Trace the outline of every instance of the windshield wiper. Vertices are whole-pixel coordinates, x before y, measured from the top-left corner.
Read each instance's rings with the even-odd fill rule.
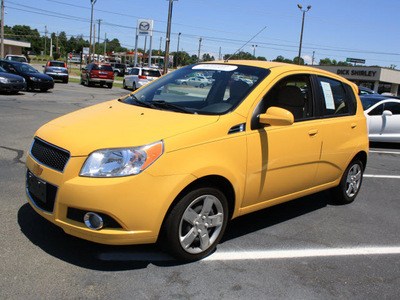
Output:
[[[176,110],[181,112],[193,114],[194,112],[191,110],[185,108],[181,106],[164,101],[152,101],[151,103],[155,106],[162,108],[167,108]]]
[[[131,94],[130,97],[137,103],[142,106],[144,106],[150,108],[156,109],[156,106],[155,106],[150,102],[139,100],[135,95]]]

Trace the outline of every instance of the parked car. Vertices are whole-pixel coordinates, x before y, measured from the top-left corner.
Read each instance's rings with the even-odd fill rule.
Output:
[[[131,68],[128,74],[124,77],[123,84],[123,88],[126,89],[130,88],[130,89],[134,90],[148,84],[150,82],[156,79],[162,75],[160,70],[156,69],[144,68],[135,67],[137,68]]]
[[[54,83],[53,78],[40,72],[28,64],[14,61],[0,60],[0,66],[6,70],[9,73],[15,74],[24,77],[27,85],[26,90],[33,90],[38,89],[43,92],[44,92],[50,89],[54,88]]]
[[[63,83],[68,83],[69,79],[69,74],[68,70],[67,65],[65,62],[61,61],[48,61],[44,67],[44,74],[51,76],[54,79],[62,80]]]
[[[34,210],[69,234],[95,242],[114,245],[154,243],[158,241],[180,260],[191,261],[203,258],[213,252],[222,237],[229,220],[262,209],[327,189],[332,189],[332,200],[341,204],[353,202],[360,190],[368,155],[368,140],[366,120],[356,85],[333,73],[305,66],[256,61],[232,61],[203,63],[187,66],[167,74],[125,97],[95,105],[60,117],[46,124],[36,132],[26,160],[27,198]],[[188,91],[187,87],[176,84],[176,80],[189,77],[200,71],[210,73],[215,80],[212,89]],[[253,84],[232,80],[236,73],[252,80]],[[300,86],[307,86],[303,93]]]
[[[204,88],[204,87],[212,84],[212,80],[209,79],[203,76],[192,76],[194,77],[178,79],[177,78],[176,83],[182,85],[187,85],[197,87]]]
[[[379,95],[379,94],[372,90],[364,87],[358,86],[359,91],[358,94],[361,95]]]
[[[6,70],[1,67],[0,68],[0,91],[5,92],[14,93],[18,93],[18,92],[26,89],[26,83],[25,79],[21,76],[15,74],[7,73]]]
[[[372,96],[360,96],[365,111],[364,112],[367,118],[368,134],[370,142],[385,142],[400,143],[400,98],[390,97],[387,97],[379,95]]]
[[[25,63],[29,63],[28,59],[23,55],[16,55],[8,54],[10,55],[6,55],[4,59],[6,60],[20,62]]]
[[[86,84],[87,86],[91,86],[94,84],[99,84],[100,86],[107,85],[108,88],[112,88],[114,79],[114,72],[112,68],[109,64],[99,63],[89,63],[86,67],[82,69],[81,76],[81,85]]]
[[[114,76],[124,76],[126,73],[126,65],[121,63],[110,63],[111,66],[114,72]]]

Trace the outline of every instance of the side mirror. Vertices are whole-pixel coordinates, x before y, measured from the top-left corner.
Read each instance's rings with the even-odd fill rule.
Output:
[[[289,111],[285,109],[277,107],[270,107],[265,114],[263,114],[259,115],[259,120],[260,124],[266,125],[277,126],[288,126],[293,124],[294,122],[294,118],[293,114]]]
[[[386,117],[391,116],[393,115],[391,111],[387,110],[384,110],[382,114],[382,116]]]

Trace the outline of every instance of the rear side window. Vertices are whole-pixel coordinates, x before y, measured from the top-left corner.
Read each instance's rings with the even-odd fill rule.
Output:
[[[352,89],[340,81],[325,77],[318,77],[318,81],[322,92],[323,101],[322,102],[322,112],[321,112],[323,116],[338,116],[342,115],[355,114],[356,109],[356,99],[352,93]]]
[[[159,71],[157,70],[142,70],[142,75],[154,77],[160,77],[161,75]]]
[[[134,68],[130,70],[129,74],[132,75],[139,75],[139,69],[136,69]]]
[[[65,63],[61,62],[49,62],[49,66],[54,67],[59,67],[66,68],[66,67]]]
[[[400,103],[391,102],[387,102],[380,105],[374,109],[368,114],[371,115],[382,115],[383,111],[387,110],[392,112],[393,115],[399,115],[400,113]]]
[[[111,66],[109,65],[100,65],[94,64],[92,70],[106,71],[113,72],[113,70]]]

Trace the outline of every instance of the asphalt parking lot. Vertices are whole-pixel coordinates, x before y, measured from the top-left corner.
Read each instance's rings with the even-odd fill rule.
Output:
[[[38,216],[27,203],[25,195],[24,163],[34,132],[43,124],[66,113],[127,94],[122,88],[85,87],[75,83],[64,84],[56,83],[55,89],[45,93],[24,92],[17,95],[0,95],[0,215],[1,219],[0,236],[0,299],[379,299],[398,299],[400,292],[400,197],[400,150],[397,145],[371,144],[370,155],[361,190],[354,203],[342,206],[334,205],[329,192],[316,194],[239,218],[230,223],[223,239],[214,254],[201,261],[188,264],[180,264],[153,246],[107,246],[95,244],[66,235],[62,230]]]

